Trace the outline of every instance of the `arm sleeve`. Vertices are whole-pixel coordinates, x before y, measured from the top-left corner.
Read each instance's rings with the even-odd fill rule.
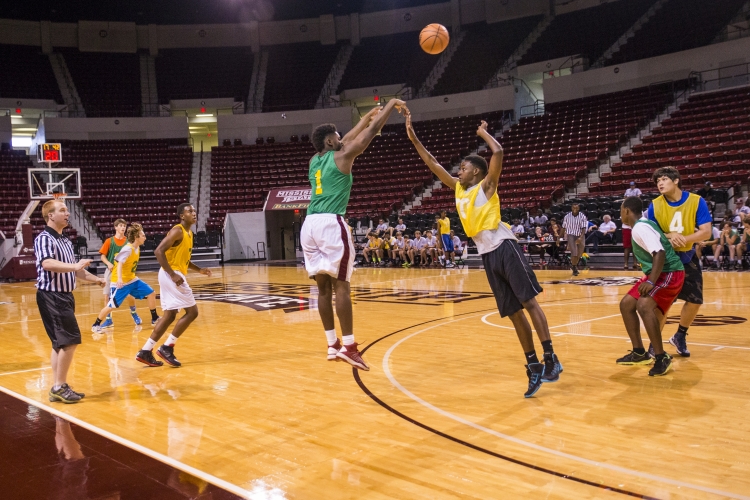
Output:
[[[110,246],[111,238],[107,238],[104,242],[102,246],[99,251],[99,254],[103,255],[107,255],[109,251]]]
[[[34,247],[35,253],[40,262],[49,259],[55,259],[54,250],[54,245],[51,238],[37,238],[34,243]]]
[[[698,207],[696,215],[696,226],[699,226],[703,224],[712,222],[712,217],[709,210],[705,199],[701,198],[698,202]]]
[[[664,248],[661,243],[660,235],[650,225],[643,223],[641,224],[636,224],[636,226],[632,228],[632,237],[639,246],[645,249],[652,254],[664,250]]]
[[[130,255],[132,252],[132,247],[125,245],[115,257],[116,261],[121,263],[125,261]]]

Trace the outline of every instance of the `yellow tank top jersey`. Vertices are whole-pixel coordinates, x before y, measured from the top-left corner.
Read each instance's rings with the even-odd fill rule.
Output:
[[[131,251],[126,260],[121,263],[115,260],[112,272],[112,283],[117,283],[117,278],[118,268],[121,268],[121,278],[123,283],[128,283],[136,279],[136,271],[139,260],[140,252],[140,248],[135,248],[128,242],[123,249],[126,247],[130,247]]]
[[[699,205],[700,197],[693,193],[689,193],[688,197],[684,203],[679,206],[675,207],[669,205],[663,195],[656,198],[652,201],[654,208],[654,216],[661,229],[666,233],[673,232],[680,233],[686,236],[693,234],[696,230],[695,224]],[[681,252],[686,252],[692,250],[693,244],[689,243],[686,247],[675,247],[674,249]]]
[[[496,191],[485,204],[480,207],[475,206],[476,199],[482,187],[480,183],[477,187],[466,190],[457,182],[455,189],[456,207],[466,235],[471,238],[481,231],[486,230],[493,230],[497,229],[501,218],[499,197]]]
[[[179,227],[183,233],[183,237],[179,245],[169,248],[165,253],[166,258],[170,266],[173,270],[178,271],[184,275],[187,275],[188,269],[188,265],[191,259],[193,244],[193,235],[191,231],[185,230],[181,223],[173,227]]]
[[[442,219],[438,219],[438,223],[439,233],[441,235],[450,233],[450,219],[446,217],[446,218]]]

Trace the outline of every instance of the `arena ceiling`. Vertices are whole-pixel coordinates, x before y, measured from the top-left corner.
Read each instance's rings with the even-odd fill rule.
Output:
[[[74,0],[40,0],[31,2],[9,1],[0,2],[0,18],[37,21],[46,20],[57,22],[76,22],[80,20],[132,22],[139,24],[175,24],[228,23],[295,19],[315,17],[326,14],[345,15],[355,12],[363,13],[445,2],[449,0]]]

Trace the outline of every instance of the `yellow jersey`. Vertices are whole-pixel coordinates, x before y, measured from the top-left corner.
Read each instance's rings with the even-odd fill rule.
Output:
[[[439,234],[441,235],[450,233],[450,219],[447,217],[442,219],[438,219],[437,223],[438,223]]]
[[[140,247],[134,247],[131,243],[127,243],[114,257],[114,264],[111,281],[113,283],[117,283],[118,269],[121,274],[122,283],[128,284],[136,279],[136,271],[139,260],[140,252]]]
[[[372,238],[368,243],[369,248],[374,249],[378,249],[381,247],[383,240],[379,238]]]
[[[499,197],[496,191],[481,208],[475,206],[477,196],[483,188],[481,183],[466,190],[457,181],[455,189],[456,207],[466,235],[471,238],[481,231],[486,230],[493,230],[497,229],[501,218]]]
[[[183,237],[179,245],[171,247],[165,251],[165,256],[167,261],[172,269],[186,275],[188,271],[188,265],[191,259],[193,244],[193,235],[191,231],[185,229],[181,223],[173,227],[179,227],[183,233]]]
[[[667,201],[663,195],[656,198],[652,201],[653,205],[653,219],[660,227],[664,233],[674,232],[689,236],[696,232],[696,225],[701,197],[693,193],[687,193],[688,195],[684,201],[678,206],[671,206]],[[674,249],[680,252],[689,252],[693,247],[693,243],[689,243],[685,246],[681,247],[675,247]]]

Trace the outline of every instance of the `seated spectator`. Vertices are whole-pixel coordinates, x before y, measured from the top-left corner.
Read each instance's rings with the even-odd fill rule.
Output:
[[[626,190],[624,196],[626,197],[630,197],[635,196],[639,197],[643,194],[642,193],[640,189],[636,187],[636,185],[635,181],[631,181],[630,183],[630,187]]]
[[[458,256],[458,259],[462,257],[464,249],[463,244],[458,236],[457,237],[452,229],[450,232],[450,236],[453,242],[454,250],[454,255]]]
[[[544,259],[545,254],[550,245],[549,243],[535,243],[533,244],[529,244],[528,251],[530,255],[538,255],[540,260],[540,265],[545,265],[546,263]],[[549,241],[549,235],[544,233],[542,226],[536,226],[530,238],[530,241],[539,242],[544,242]]]
[[[379,221],[378,225],[376,226],[375,233],[378,236],[382,236],[387,233],[391,232],[392,228],[390,228],[387,222],[382,218],[380,218]]]
[[[431,265],[439,265],[437,258],[438,246],[438,242],[437,238],[433,234],[435,232],[428,230],[425,234],[426,243],[421,252],[422,260],[422,267],[428,265],[428,261],[427,257],[431,257]]]
[[[740,215],[735,215],[731,209],[725,210],[724,218],[722,222],[730,222],[732,225],[732,227],[738,228],[741,224],[742,219]]]
[[[750,250],[750,215],[746,215],[743,220],[744,231],[741,238],[739,243],[736,246],[736,252],[738,261],[741,262],[743,271],[750,268],[750,263],[742,257]]]
[[[742,198],[738,198],[735,202],[735,206],[734,215],[739,216],[744,219],[745,216],[750,216],[750,197],[748,197],[744,204]]]
[[[378,237],[376,233],[372,232],[367,235],[368,241],[367,245],[363,249],[363,254],[366,264],[379,265],[382,261],[382,239]]]
[[[530,234],[533,232],[534,226],[534,217],[529,213],[528,212],[524,218],[522,218],[521,223],[524,227],[525,231],[526,234]]]
[[[407,268],[411,267],[412,263],[413,263],[411,255],[413,244],[413,240],[405,233],[404,238],[403,256],[402,258],[403,262],[402,267]]]
[[[721,235],[721,231],[717,226],[712,226],[712,237],[707,240],[697,243],[695,247],[697,257],[704,265],[705,268],[708,261],[703,262],[704,252],[710,255],[713,253],[714,245],[718,245],[720,240]]]
[[[404,253],[404,249],[405,241],[401,232],[397,231],[396,235],[393,239],[391,243],[391,257],[395,266],[401,264],[401,265],[405,262]]]
[[[725,257],[729,254],[730,261],[730,265],[734,265],[734,260],[737,242],[739,241],[738,233],[732,226],[730,222],[726,221],[722,223],[722,229],[719,244],[714,247],[714,265],[717,269],[720,267],[719,260],[720,255]]]
[[[515,219],[512,226],[511,227],[511,231],[518,239],[522,239],[525,233],[526,232],[524,227],[519,219]]]
[[[704,198],[710,209],[712,213],[715,208],[715,203],[713,199],[715,195],[715,190],[713,190],[711,181],[706,181],[703,188],[697,191],[696,195],[697,194],[703,198]]]
[[[558,259],[561,246],[560,247],[561,242],[560,241],[562,234],[562,230],[561,228],[555,219],[551,219],[548,228],[548,241],[552,242],[550,246],[547,249],[548,255],[549,253],[551,259]]]
[[[615,223],[611,221],[611,217],[608,215],[603,215],[603,222],[598,227],[594,226],[586,238],[586,245],[593,244],[593,250],[592,254],[598,253],[598,246],[602,243],[614,243],[614,235],[617,228]]]
[[[534,219],[534,224],[535,224],[542,227],[542,228],[546,227],[548,220],[547,216],[543,213],[541,209],[537,209],[537,215]]]
[[[399,218],[398,220],[398,224],[397,224],[395,229],[398,233],[399,230],[402,234],[406,231],[406,226],[402,218]]]
[[[421,231],[415,231],[414,237],[412,240],[412,245],[410,250],[409,255],[412,265],[416,265],[416,257],[421,257],[422,250],[426,245],[427,243],[425,238],[421,236]]]

